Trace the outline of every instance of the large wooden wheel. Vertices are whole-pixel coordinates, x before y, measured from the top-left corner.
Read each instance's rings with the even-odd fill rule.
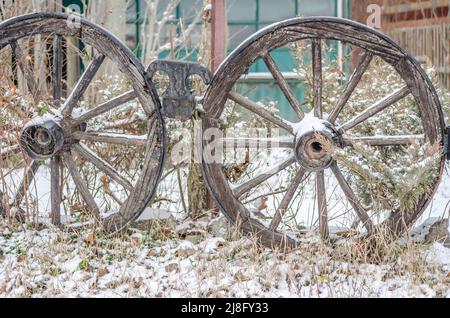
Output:
[[[443,169],[444,122],[439,100],[428,77],[414,59],[385,35],[363,25],[343,19],[318,17],[314,18],[296,18],[272,25],[260,31],[240,45],[222,64],[216,73],[205,97],[204,104],[206,112],[203,121],[203,172],[211,193],[222,212],[245,233],[256,236],[261,243],[270,246],[295,245],[305,232],[316,229],[324,239],[370,234],[383,228],[398,235],[406,230],[424,211],[438,185]],[[283,94],[298,117],[298,122],[288,120],[269,109],[267,100],[260,101],[249,99],[237,83],[245,76],[249,68],[259,61],[263,61],[271,75],[272,81]],[[282,48],[302,47],[306,53],[306,58],[299,62],[300,66],[309,65],[309,74],[304,74],[304,78],[310,81],[310,103],[304,103],[294,91],[272,56]],[[339,94],[329,96],[327,90],[326,47],[334,43],[344,51],[361,52],[350,79],[343,81]],[[230,122],[237,128],[243,130],[251,122],[266,129],[257,136],[229,136]],[[370,73],[371,79],[365,75],[375,64],[384,72],[390,70],[392,75]],[[280,131],[280,137],[273,137],[271,131],[277,127]],[[256,149],[256,154],[248,155],[251,148]],[[358,98],[372,95],[372,100]]]
[[[62,225],[69,215],[71,220],[86,221],[95,217],[110,231],[119,230],[139,216],[153,195],[161,173],[164,154],[164,127],[160,111],[159,100],[152,84],[146,77],[144,68],[130,50],[113,35],[101,27],[83,19],[76,20],[64,14],[36,13],[10,19],[0,23],[1,85],[0,89],[1,147],[0,170],[1,214],[33,222],[41,222],[49,219],[56,225]],[[99,75],[101,69],[112,76],[106,78]],[[85,67],[80,76],[76,75],[81,67]],[[103,94],[97,94],[99,90],[103,90]]]

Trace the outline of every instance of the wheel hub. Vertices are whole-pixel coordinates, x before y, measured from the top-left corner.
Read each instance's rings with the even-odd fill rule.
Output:
[[[295,132],[295,156],[301,166],[309,171],[318,171],[329,167],[332,162],[332,152],[334,147],[341,147],[340,136],[332,124],[327,121],[308,115],[299,124]]]
[[[64,140],[64,135],[62,127],[59,124],[56,118],[49,119],[47,118],[37,117],[28,122],[21,131],[20,138],[20,146],[31,159],[46,159],[50,158],[63,148]]]

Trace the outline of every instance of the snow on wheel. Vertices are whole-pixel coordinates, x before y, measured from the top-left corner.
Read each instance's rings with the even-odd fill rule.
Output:
[[[432,84],[425,73],[413,58],[386,36],[366,26],[344,19],[318,17],[290,19],[267,27],[245,41],[220,66],[205,96],[204,105],[203,132],[221,129],[223,148],[218,150],[217,136],[203,141],[203,170],[209,189],[222,212],[245,233],[256,236],[260,242],[271,247],[290,246],[297,244],[306,233],[316,229],[325,240],[371,234],[382,229],[397,234],[403,233],[422,213],[431,199],[439,183],[444,168],[444,122],[440,104]],[[292,108],[277,115],[274,100],[258,100],[258,82],[250,88],[239,85],[240,79],[245,78],[250,68],[257,63],[266,67],[273,86],[277,86]],[[334,69],[329,57],[335,51],[359,53],[358,60],[349,79],[328,76]],[[297,64],[289,67],[276,65],[273,57],[284,49],[302,53],[297,57]],[[304,104],[285,75],[293,73],[307,83]],[[257,135],[248,136],[248,127],[259,127]],[[298,119],[287,118],[286,113],[295,114]],[[273,133],[276,129],[280,132],[276,137]],[[213,142],[217,150],[210,150]],[[245,135],[239,135],[239,131],[245,131]],[[345,62],[337,59],[336,64]]]
[[[0,24],[0,52],[3,61],[0,67],[1,131],[0,183],[1,199],[0,212],[6,216],[17,217],[30,222],[44,222],[49,219],[57,226],[68,220],[85,221],[94,216],[109,230],[119,230],[137,217],[149,202],[155,190],[162,168],[164,133],[158,98],[153,86],[146,77],[144,68],[130,50],[113,35],[101,27],[83,19],[74,22],[66,14],[44,13],[35,13],[6,20]],[[98,90],[103,90],[104,100],[98,100]],[[80,76],[76,75],[81,67],[85,69]],[[112,80],[118,85],[106,86]]]

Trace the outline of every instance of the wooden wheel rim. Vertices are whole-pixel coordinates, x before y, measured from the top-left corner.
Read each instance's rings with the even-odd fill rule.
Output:
[[[163,162],[165,154],[165,133],[164,122],[160,112],[161,107],[157,93],[152,83],[146,75],[144,67],[130,50],[115,36],[105,29],[98,25],[82,18],[77,18],[78,27],[69,26],[69,15],[58,13],[33,13],[9,19],[0,23],[0,50],[23,38],[38,35],[48,35],[56,38],[62,36],[78,38],[86,44],[93,47],[103,56],[101,60],[108,58],[113,62],[131,83],[135,94],[147,116],[147,121],[150,125],[147,138],[143,143],[146,149],[144,159],[145,165],[140,171],[140,175],[119,212],[102,220],[103,226],[109,231],[117,231],[122,229],[130,222],[138,218],[151,199],[154,194],[163,169]],[[73,165],[73,161],[70,157],[72,149],[76,147],[80,152],[84,150],[75,142],[69,149],[50,159],[52,161],[64,159]],[[83,123],[82,116],[74,119]],[[71,118],[71,112],[65,116]],[[85,118],[86,121],[93,117]]]
[[[315,18],[295,18],[271,25],[263,29],[248,39],[232,52],[230,56],[223,62],[217,71],[205,96],[204,102],[206,113],[203,123],[203,131],[212,128],[219,128],[219,119],[224,109],[226,101],[235,83],[258,58],[264,58],[269,52],[290,42],[308,39],[328,39],[342,41],[362,48],[374,55],[380,57],[393,66],[407,84],[408,88],[413,94],[420,113],[426,138],[433,144],[438,141],[444,147],[444,120],[438,97],[432,84],[428,77],[415,60],[405,51],[385,35],[366,26],[352,21],[338,18],[317,17]],[[234,195],[221,169],[221,164],[210,163],[204,158],[202,165],[203,173],[209,190],[219,208],[231,222],[239,224],[243,232],[257,237],[264,245],[277,247],[297,244],[294,240],[279,232],[270,230],[257,220],[251,218],[248,210]],[[392,213],[385,222],[398,234],[406,230],[422,213],[426,208],[437,188],[444,168],[445,158],[441,156],[439,166],[439,177],[435,180],[432,193],[425,195],[420,199],[415,212],[405,217]],[[204,140],[203,147],[208,144]]]

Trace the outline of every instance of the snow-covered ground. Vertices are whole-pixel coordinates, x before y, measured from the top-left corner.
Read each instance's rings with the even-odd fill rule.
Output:
[[[450,249],[439,242],[424,242],[427,226],[434,222],[448,217],[450,194],[450,177],[445,173],[442,183],[432,202],[417,224],[414,240],[403,239],[388,247],[389,252],[376,260],[363,258],[357,245],[335,248],[322,244],[315,234],[308,235],[299,249],[287,253],[258,248],[250,239],[239,237],[234,230],[229,228],[224,218],[211,216],[195,221],[181,221],[179,215],[175,218],[163,210],[151,210],[151,214],[157,211],[163,223],[154,222],[150,231],[137,226],[126,234],[113,238],[107,238],[91,229],[84,229],[78,232],[64,232],[51,228],[45,228],[38,231],[10,224],[0,218],[0,297],[249,297],[450,297]],[[425,231],[420,227],[423,222]]]
[[[4,220],[0,221],[0,297],[221,297],[421,297],[450,297],[450,249],[437,242],[426,244],[407,244],[396,243],[390,247],[390,252],[375,263],[362,261],[360,256],[352,260],[345,256],[356,252],[357,246],[333,248],[322,244],[315,235],[307,236],[299,249],[287,253],[258,248],[250,239],[240,237],[233,230],[227,227],[223,217],[206,217],[198,221],[167,225],[155,223],[150,231],[146,231],[141,227],[115,238],[106,238],[89,229],[79,232],[63,232],[53,229],[34,230],[9,227]]]

